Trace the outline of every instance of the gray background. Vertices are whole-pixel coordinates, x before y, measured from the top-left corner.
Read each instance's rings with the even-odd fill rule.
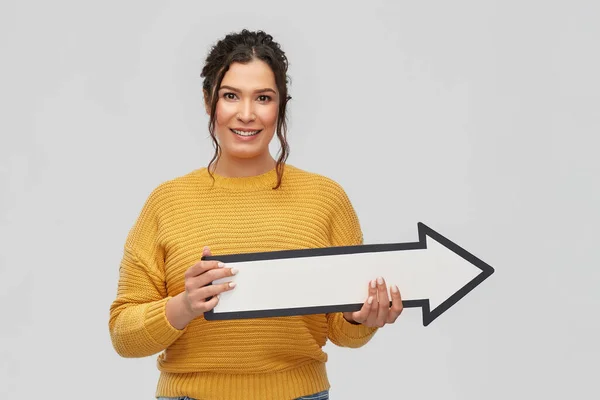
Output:
[[[19,2],[12,0],[0,5],[1,108],[0,129],[0,397],[128,399],[152,398],[158,374],[154,358],[122,359],[113,351],[108,334],[108,310],[115,293],[123,242],[149,192],[159,183],[207,164],[212,151],[202,104],[200,70],[209,45],[226,33],[246,27],[271,32],[290,57],[291,93],[290,124],[291,164],[332,177],[345,187],[359,214],[367,243],[415,241],[420,220],[494,266],[497,273],[427,328],[422,327],[419,310],[407,310],[395,325],[386,327],[364,349],[350,350],[327,345],[333,399],[596,399],[600,332],[598,318],[600,299],[599,206],[600,58],[600,8],[595,1],[302,1],[239,1],[213,2],[187,1]]]

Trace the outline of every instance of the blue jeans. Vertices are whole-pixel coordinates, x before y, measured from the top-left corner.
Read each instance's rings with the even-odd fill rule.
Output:
[[[306,396],[303,396],[292,400],[329,400],[329,392],[330,391],[326,390],[321,392]],[[158,397],[157,400],[196,400],[194,399],[186,396],[183,396],[179,397]]]

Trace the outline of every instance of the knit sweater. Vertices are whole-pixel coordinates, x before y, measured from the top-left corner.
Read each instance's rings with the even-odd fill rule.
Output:
[[[236,178],[214,175],[214,181],[204,167],[160,184],[150,193],[125,242],[116,297],[110,308],[109,329],[114,348],[122,357],[144,357],[157,354],[157,366],[160,372],[156,390],[156,396],[188,396],[195,399],[222,400],[291,399],[330,388],[325,366],[327,355],[322,348],[328,340],[338,346],[356,348],[365,345],[378,329],[349,323],[340,313],[218,321],[208,321],[201,316],[179,331],[166,318],[165,305],[170,298],[184,291],[184,273],[201,258],[203,246],[209,246],[213,255],[352,245],[362,244],[363,237],[357,216],[346,194],[340,185],[331,179],[287,164],[281,187],[273,191],[277,177],[275,169],[257,176]]]

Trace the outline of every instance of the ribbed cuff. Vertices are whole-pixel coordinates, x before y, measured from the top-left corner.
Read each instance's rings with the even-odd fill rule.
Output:
[[[181,330],[173,327],[166,317],[166,304],[171,297],[166,297],[166,298],[150,304],[146,310],[145,321],[145,329],[154,341],[164,347],[167,347],[180,337],[187,329],[187,327]]]
[[[341,334],[350,339],[354,339],[361,340],[371,336],[377,331],[378,327],[368,327],[364,325],[360,324],[353,324],[346,320],[342,314],[335,318],[338,318],[337,325]]]
[[[342,313],[336,313],[331,318],[329,322],[329,339],[335,344],[344,347],[357,348],[363,346],[370,340],[377,330],[377,327],[368,327],[361,324],[353,324],[349,322],[344,318]]]

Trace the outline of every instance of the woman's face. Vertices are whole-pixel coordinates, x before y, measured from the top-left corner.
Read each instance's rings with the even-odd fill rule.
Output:
[[[270,157],[269,145],[275,133],[279,103],[279,96],[274,75],[268,64],[260,60],[254,60],[246,64],[233,63],[223,78],[220,88],[217,93],[218,99],[216,107],[215,133],[224,158],[256,159],[261,161]]]

